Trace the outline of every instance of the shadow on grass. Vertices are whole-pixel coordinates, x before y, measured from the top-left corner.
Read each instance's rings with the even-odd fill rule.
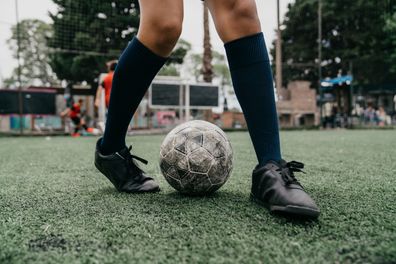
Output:
[[[272,219],[279,224],[283,224],[287,223],[307,228],[313,227],[317,224],[319,224],[319,220],[307,217],[303,217],[282,213],[269,213],[267,209],[262,206],[257,204],[250,200],[248,195],[241,192],[226,190],[221,190],[209,195],[201,196],[193,196],[182,194],[176,191],[154,193],[136,194],[120,193],[112,187],[100,188],[96,196],[104,199],[111,195],[113,198],[132,199],[144,208],[152,208],[153,211],[160,210],[171,212],[176,210],[192,214],[198,213],[207,210],[207,215],[215,215],[220,213],[231,216],[234,218],[245,218],[249,219],[258,214],[267,220]]]

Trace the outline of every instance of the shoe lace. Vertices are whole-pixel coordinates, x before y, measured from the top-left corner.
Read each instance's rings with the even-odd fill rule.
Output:
[[[129,173],[133,176],[140,176],[145,172],[136,164],[135,160],[139,161],[146,165],[148,164],[148,161],[142,158],[135,155],[131,154],[132,148],[132,146],[129,146],[128,151],[126,153],[124,157],[118,154],[121,157],[126,161],[127,166]]]
[[[285,180],[286,184],[296,184],[300,185],[294,174],[296,172],[301,172],[305,174],[305,173],[302,169],[304,168],[304,164],[300,162],[296,161],[292,161],[284,164],[279,168],[276,170],[281,174],[283,179]]]

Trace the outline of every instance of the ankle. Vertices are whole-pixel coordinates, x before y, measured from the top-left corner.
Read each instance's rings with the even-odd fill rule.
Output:
[[[103,155],[111,155],[117,152],[118,152],[124,148],[125,148],[125,144],[121,145],[121,147],[115,144],[107,144],[103,138],[102,138],[98,144],[98,148],[99,152]]]

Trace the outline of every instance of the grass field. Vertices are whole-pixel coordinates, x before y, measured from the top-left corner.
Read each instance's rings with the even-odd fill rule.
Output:
[[[95,138],[0,138],[0,263],[190,263],[396,263],[396,131],[294,131],[282,133],[282,144],[285,158],[299,160],[306,164],[306,174],[299,174],[298,178],[315,199],[322,210],[322,214],[318,221],[292,220],[269,214],[265,209],[249,202],[250,174],[255,164],[255,157],[247,133],[229,133],[235,151],[234,170],[229,182],[214,196],[201,198],[184,197],[173,191],[160,174],[158,165],[159,145],[164,136],[138,136],[128,138],[128,143],[135,143],[135,153],[151,160],[146,170],[154,174],[159,181],[163,191],[157,194],[134,195],[117,193],[106,179],[97,172],[93,165],[93,153]]]

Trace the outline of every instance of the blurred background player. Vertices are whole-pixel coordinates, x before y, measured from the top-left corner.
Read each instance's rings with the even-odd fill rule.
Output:
[[[82,128],[89,132],[89,130],[86,124],[82,114],[82,110],[81,109],[84,101],[80,98],[77,103],[72,103],[71,106],[61,113],[61,117],[65,117],[68,116],[72,122],[74,126],[74,131],[72,134],[73,137],[79,137],[80,135],[80,131]]]
[[[98,109],[100,106],[102,92],[104,89],[105,99],[105,103],[106,109],[108,109],[110,100],[110,97],[113,79],[114,72],[116,68],[117,64],[117,60],[112,60],[107,63],[108,72],[98,87],[96,94],[95,105]]]
[[[294,172],[300,172],[304,165],[299,162],[287,162],[282,159],[280,148],[278,117],[276,109],[272,74],[269,58],[257,12],[255,0],[205,0],[213,18],[218,34],[224,43],[232,78],[235,93],[242,108],[248,127],[250,136],[257,156],[258,164],[253,170],[251,195],[254,201],[265,206],[271,211],[284,212],[297,215],[315,217],[319,216],[319,209],[294,176]],[[114,76],[104,136],[97,143],[95,155],[95,165],[114,185],[121,192],[159,192],[159,187],[152,177],[147,176],[136,164],[134,160],[146,161],[130,153],[131,149],[126,147],[125,137],[131,119],[153,79],[168,59],[181,34],[183,18],[183,0],[164,0],[160,1],[140,0],[140,24],[138,33],[121,55]]]
[[[99,129],[98,131],[104,132],[107,112],[109,105],[111,91],[114,71],[115,71],[117,64],[117,60],[113,60],[106,63],[108,73],[103,74],[99,77],[100,81],[97,90],[95,98],[95,106],[97,111],[98,117],[96,125]]]

